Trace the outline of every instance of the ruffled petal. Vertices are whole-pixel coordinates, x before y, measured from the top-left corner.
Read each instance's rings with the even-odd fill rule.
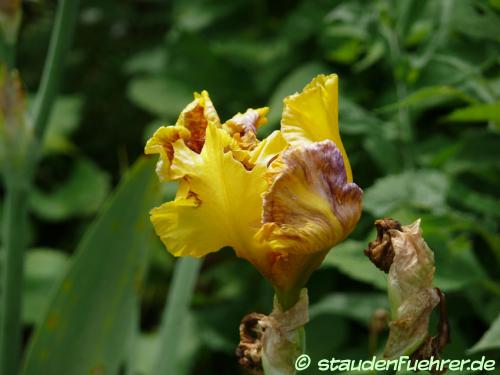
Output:
[[[195,100],[188,105],[181,113],[175,125],[184,127],[190,131],[190,138],[185,140],[186,145],[195,152],[200,153],[203,147],[205,140],[205,133],[209,122],[214,124],[220,127],[220,121],[216,111],[207,91],[202,91],[201,94],[196,93],[194,94]]]
[[[198,154],[184,145],[181,141],[176,141],[174,155],[175,173],[184,174],[183,193],[177,195],[176,199],[152,210],[151,216],[156,232],[170,252],[178,256],[183,255],[200,256],[216,251],[225,246],[232,246],[238,255],[245,258],[260,267],[266,267],[262,264],[266,259],[266,255],[262,251],[262,245],[257,244],[253,237],[260,226],[260,220],[262,212],[261,195],[267,186],[263,177],[265,171],[265,167],[256,167],[249,171],[238,161],[234,159],[230,151],[225,152],[228,134],[209,122],[206,137],[206,142],[201,153]]]
[[[268,242],[274,251],[289,254],[306,254],[328,250],[347,236],[352,230],[359,219],[361,212],[362,191],[355,183],[348,183],[341,153],[332,141],[324,141],[290,148],[282,153],[280,157],[273,162],[266,178],[270,186],[268,190],[263,196],[263,225],[256,237],[259,241]]]
[[[348,158],[341,140],[340,136],[338,120],[338,78],[336,74],[326,75],[320,75],[315,78],[306,86],[302,92],[289,96],[284,99],[284,108],[281,123],[281,129],[286,140],[293,146],[311,142],[318,142],[326,140],[332,140],[342,153],[348,182],[352,182],[352,173]]]
[[[234,116],[223,125],[224,129],[225,127],[232,136],[238,134],[241,138],[248,134],[252,134],[255,135],[259,127],[266,124],[267,120],[266,116],[269,111],[269,107],[265,107],[261,108],[255,109],[250,108],[244,113],[239,113]]]
[[[173,143],[180,139],[187,139],[191,136],[189,130],[181,126],[167,126],[169,127],[161,126],[147,142],[145,148],[145,154],[159,154],[160,157],[158,161],[156,171],[161,180],[169,180],[172,178],[170,172],[171,163],[174,155]]]
[[[145,148],[145,154],[159,154],[160,158],[157,165],[157,173],[161,179],[166,181],[176,178],[171,175],[171,168],[174,155],[174,142],[181,140],[190,149],[197,153],[201,153],[205,140],[205,134],[208,123],[212,123],[220,127],[220,120],[211,101],[207,92],[202,90],[201,94],[195,93],[194,99],[181,113],[177,121],[175,126],[160,127],[148,141]]]

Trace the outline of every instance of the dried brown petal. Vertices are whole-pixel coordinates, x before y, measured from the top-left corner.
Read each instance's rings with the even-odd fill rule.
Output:
[[[364,250],[365,255],[369,257],[372,262],[380,269],[386,273],[388,273],[394,257],[394,252],[391,241],[390,230],[396,230],[401,231],[401,226],[399,222],[390,218],[385,218],[380,220],[376,220],[375,224],[377,232],[377,239],[369,243],[368,248]]]
[[[388,274],[388,292],[391,308],[391,320],[389,324],[390,332],[384,354],[385,358],[396,358],[400,356],[413,354],[415,359],[437,357],[449,340],[449,332],[444,303],[444,296],[439,289],[431,287],[435,270],[434,263],[434,254],[423,239],[419,220],[410,225],[402,226],[395,220],[387,218],[376,221],[377,233],[377,239],[371,242],[365,252],[375,265]],[[439,303],[441,315],[438,329],[439,333],[436,337],[429,337],[428,330],[430,315]]]
[[[239,364],[249,372],[250,374],[257,375],[263,374],[262,363],[262,358],[261,354],[262,350],[262,336],[265,330],[267,315],[255,313],[250,313],[243,318],[240,324],[239,330],[240,334],[240,342],[236,350],[236,354]]]

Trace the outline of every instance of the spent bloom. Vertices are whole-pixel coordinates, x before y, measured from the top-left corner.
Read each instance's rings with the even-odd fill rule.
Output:
[[[318,75],[300,92],[285,98],[280,130],[275,131],[262,141],[255,136],[258,128],[266,124],[268,108],[249,109],[222,123],[206,91],[194,94],[194,100],[181,113],[175,125],[159,128],[147,143],[145,149],[145,154],[160,154],[156,172],[163,181],[179,181],[179,186],[175,199],[151,210],[151,220],[157,233],[169,251],[176,256],[202,256],[230,245],[239,257],[247,259],[271,282],[278,292],[298,291],[306,282],[313,270],[317,268],[331,247],[343,240],[353,229],[359,219],[361,210],[362,190],[352,182],[351,168],[339,134],[338,117],[338,77],[334,75]]]
[[[419,219],[412,224],[403,226],[398,222],[389,218],[375,221],[377,232],[377,238],[370,243],[365,253],[376,266],[388,274],[388,295],[391,309],[391,320],[389,324],[390,331],[384,354],[386,358],[397,358],[403,355],[412,355],[412,359],[427,359],[433,356],[438,357],[449,340],[449,327],[446,314],[444,295],[439,289],[432,286],[435,271],[434,254],[423,238]],[[440,317],[436,336],[429,336],[429,322],[432,311],[439,305]]]

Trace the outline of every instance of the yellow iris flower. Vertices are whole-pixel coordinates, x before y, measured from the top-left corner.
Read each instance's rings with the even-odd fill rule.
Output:
[[[159,154],[157,173],[163,181],[179,180],[179,188],[174,200],[151,210],[151,220],[159,237],[171,253],[177,256],[202,256],[230,245],[239,257],[247,259],[270,281],[279,293],[301,290],[314,269],[318,267],[331,247],[343,240],[352,230],[359,219],[361,211],[362,190],[352,182],[352,174],[348,159],[340,138],[338,122],[338,76],[334,75],[318,75],[300,92],[285,98],[280,131],[276,131],[260,142],[256,136],[257,129],[266,123],[267,108],[249,109],[222,124],[206,91],[195,95],[194,101],[183,110],[174,126],[160,127],[145,146],[145,154]]]

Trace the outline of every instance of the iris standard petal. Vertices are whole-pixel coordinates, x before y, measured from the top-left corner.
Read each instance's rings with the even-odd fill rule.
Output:
[[[348,183],[342,155],[334,143],[329,141],[311,143],[290,148],[282,153],[272,164],[266,176],[270,187],[263,196],[263,225],[256,237],[261,241],[268,242],[273,250],[290,254],[306,254],[327,250],[344,239],[353,229],[361,214],[362,191],[355,183]]]
[[[340,136],[338,120],[338,78],[336,74],[329,75],[320,75],[315,78],[304,88],[302,92],[289,96],[284,99],[284,108],[281,123],[281,129],[286,140],[293,146],[313,142],[317,142],[327,140],[333,141],[343,155],[344,163],[348,182],[352,182],[352,173],[348,158],[341,140]]]

